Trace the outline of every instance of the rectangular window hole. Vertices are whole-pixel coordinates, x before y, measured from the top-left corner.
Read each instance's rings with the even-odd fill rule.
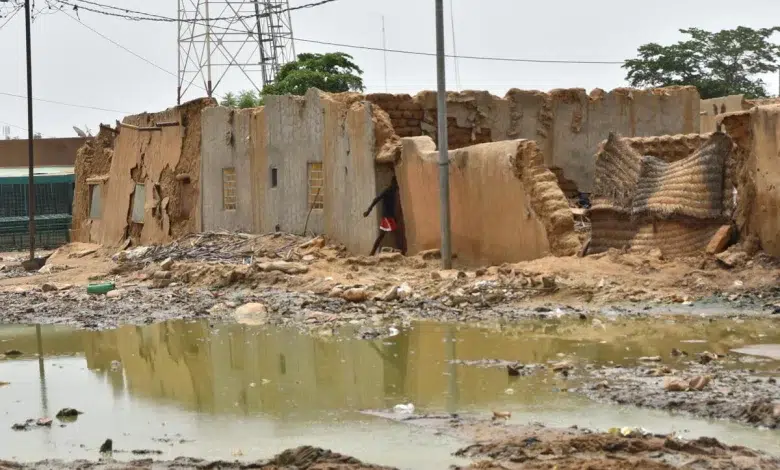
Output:
[[[271,168],[271,187],[275,189],[278,185],[278,169],[276,168]]]
[[[89,196],[90,200],[89,213],[89,218],[97,220],[101,219],[102,211],[102,185],[98,184],[90,184],[89,187]]]
[[[313,209],[324,209],[324,178],[322,162],[309,162],[307,170],[308,178],[308,206]]]
[[[237,207],[236,173],[235,168],[224,168],[222,171],[223,193],[223,210],[236,210]]]
[[[131,218],[132,222],[137,223],[144,223],[145,207],[145,184],[136,184],[133,197],[133,203],[132,207]]]

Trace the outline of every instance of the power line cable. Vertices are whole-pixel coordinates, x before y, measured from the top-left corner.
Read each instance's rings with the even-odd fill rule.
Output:
[[[6,26],[15,16],[22,8],[22,6],[17,6],[12,12],[7,15],[6,20],[1,24],[0,25],[0,30]]]
[[[108,5],[88,0],[72,0],[80,3],[73,3],[67,0],[48,0],[72,7],[76,11],[80,10],[137,21],[180,22],[198,23],[198,20],[188,20],[170,17],[146,12]],[[271,12],[260,13],[260,17],[268,16],[272,13],[277,14],[312,8],[335,2],[339,0],[321,0],[321,1],[309,3],[303,5],[275,10]],[[209,18],[209,21],[225,21],[236,22],[245,19],[252,19],[257,18],[258,14],[252,13],[252,14],[224,17],[217,17]],[[116,13],[109,11],[105,9],[125,12],[123,13]],[[83,5],[92,5],[91,7]]]
[[[71,107],[87,109],[110,112],[118,113],[123,114],[131,114],[127,111],[116,110],[70,103],[33,97],[33,101],[37,101]],[[16,98],[27,99],[27,96],[4,92],[0,92],[0,95],[12,97]]]
[[[505,62],[554,64],[612,65],[623,65],[624,61],[575,60],[567,59],[534,59],[499,57],[445,54],[445,57],[457,59]],[[435,53],[428,52],[381,48],[308,39],[296,37],[294,41],[362,50],[386,52],[410,55],[436,57]],[[180,20],[185,22],[207,26],[214,29],[245,34],[254,34],[249,31],[208,23],[203,20]],[[75,5],[66,0],[48,0],[83,9],[111,16],[117,16],[129,19],[142,21],[146,19],[129,15],[117,14],[93,9],[89,10],[85,7]],[[322,0],[322,1],[281,10],[279,12],[285,12],[309,8],[333,2],[338,0]],[[236,20],[244,17],[234,16],[232,17],[222,17],[210,18],[208,22],[220,20]],[[180,19],[154,15],[160,17],[159,21],[176,22]],[[96,2],[90,0],[91,4],[107,6]],[[143,12],[133,11],[138,14],[153,15]],[[255,15],[247,15],[247,18],[255,18]],[[88,0],[74,0],[84,2]]]
[[[104,39],[114,45],[129,53],[139,59],[168,74],[178,79],[178,75],[175,73],[168,70],[135,52],[91,27],[69,13],[64,11],[62,12],[70,18]],[[194,79],[191,84],[206,91],[206,88],[194,83]]]

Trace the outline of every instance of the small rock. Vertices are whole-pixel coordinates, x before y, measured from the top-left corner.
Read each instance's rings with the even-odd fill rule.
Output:
[[[475,276],[478,277],[482,277],[486,275],[487,273],[487,269],[483,268],[482,268],[475,270]]]
[[[262,325],[266,323],[268,319],[268,315],[267,310],[264,304],[255,302],[251,302],[243,305],[235,310],[234,317],[238,323],[248,325]]]
[[[58,289],[54,284],[46,283],[41,286],[41,291],[44,292],[53,292],[58,290]]]
[[[525,367],[523,364],[519,363],[515,363],[513,364],[508,364],[507,367],[507,372],[509,376],[519,376],[521,375],[520,371]]]
[[[113,443],[112,439],[106,439],[102,445],[100,447],[99,452],[102,454],[107,453],[111,453],[113,450]]]
[[[546,289],[551,289],[556,287],[556,278],[553,276],[542,276],[541,280],[542,286]]]
[[[573,369],[573,365],[571,362],[567,361],[564,361],[553,364],[552,368],[554,372],[564,372]]]
[[[115,372],[118,371],[122,369],[122,365],[120,361],[116,360],[111,361],[110,370]]]
[[[68,418],[75,418],[79,416],[79,415],[84,413],[74,408],[62,408],[56,415],[57,419]]]
[[[172,282],[172,280],[168,279],[154,279],[151,284],[151,288],[155,289],[159,289],[168,287]]]
[[[24,354],[23,353],[21,350],[12,349],[10,350],[5,351],[4,355],[7,357],[18,357]]]
[[[160,270],[162,271],[158,271],[154,272],[153,277],[155,279],[171,279],[173,274],[169,271]]]
[[[412,296],[413,291],[411,287],[407,283],[403,283],[398,289],[398,298],[402,300],[405,300]]]
[[[598,390],[609,389],[609,384],[607,381],[603,381],[594,385],[593,388],[594,390]]]
[[[302,261],[307,262],[313,262],[316,258],[315,256],[311,255],[306,255],[302,257]]]
[[[212,315],[226,315],[230,310],[228,306],[224,303],[217,303],[207,310],[208,313]]]
[[[160,263],[160,266],[161,270],[165,271],[169,271],[173,268],[174,263],[173,259],[169,257],[164,260]]]
[[[457,274],[457,278],[459,279],[463,279],[467,278],[467,274],[466,273],[462,271],[458,271]]]
[[[275,262],[259,263],[255,266],[258,270],[266,272],[278,271],[290,275],[303,274],[309,272],[309,267],[304,264],[281,261],[277,261]]]
[[[511,417],[512,413],[510,412],[498,411],[493,411],[493,415],[492,420],[496,420],[500,419],[507,420]]]
[[[648,256],[649,257],[656,260],[663,260],[663,255],[662,251],[658,248],[654,248],[649,251]]]
[[[122,298],[125,294],[127,291],[124,289],[117,289],[110,291],[106,294],[106,298]]]
[[[387,302],[393,301],[397,299],[398,297],[398,293],[399,287],[397,286],[393,286],[381,295],[380,300]]]
[[[711,352],[705,351],[699,355],[699,363],[705,365],[709,363],[718,359],[720,357],[716,354]]]
[[[737,251],[725,251],[721,253],[716,255],[716,259],[726,267],[729,268],[741,267],[747,262],[748,256],[745,252]]]
[[[725,250],[732,237],[732,232],[733,228],[732,225],[723,225],[719,229],[711,239],[706,248],[706,253],[713,255],[719,254]]]
[[[680,350],[676,348],[673,348],[671,351],[671,356],[676,357],[684,356],[688,356],[688,353],[684,351]]]
[[[341,296],[344,299],[350,302],[363,302],[369,299],[369,295],[368,291],[364,288],[351,288],[343,292]]]
[[[405,257],[400,253],[398,252],[394,252],[392,253],[379,253],[378,258],[379,262],[396,262],[401,260]]]
[[[431,279],[435,281],[441,281],[442,279],[442,275],[437,271],[432,271],[430,274]]]
[[[419,252],[418,256],[424,260],[428,260],[439,259],[441,258],[441,253],[439,249],[430,249],[432,250],[427,250]]]

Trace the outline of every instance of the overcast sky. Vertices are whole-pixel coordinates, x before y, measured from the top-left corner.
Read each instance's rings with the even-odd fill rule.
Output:
[[[461,55],[546,59],[620,61],[634,56],[638,46],[647,42],[672,43],[682,39],[678,29],[694,26],[712,31],[744,25],[756,28],[773,26],[780,22],[780,0],[752,0],[742,3],[724,0],[658,0],[649,3],[630,0],[452,0],[457,51]],[[34,97],[107,109],[111,111],[90,110],[37,101],[34,108],[35,128],[46,136],[75,136],[72,125],[96,130],[100,122],[112,123],[125,114],[161,110],[176,104],[177,36],[176,24],[126,21],[83,11],[78,15],[85,24],[172,73],[161,71],[104,39],[61,12],[37,17],[33,27]],[[293,33],[300,38],[356,45],[382,47],[381,21],[385,16],[387,48],[435,52],[434,0],[339,0],[334,3],[292,13]],[[547,90],[565,87],[610,89],[626,85],[624,71],[617,65],[545,64],[479,61],[462,59],[458,61],[462,89],[488,90],[502,96],[510,88]],[[0,93],[26,94],[23,14],[19,13],[0,32]],[[387,60],[387,89],[394,93],[436,89],[435,58],[389,53]],[[367,92],[385,91],[383,53],[296,42],[297,52],[347,51],[363,69]],[[26,100],[0,95],[0,125],[11,124],[11,135],[26,135]],[[178,0],[102,0],[103,3],[176,17]],[[218,97],[228,91],[249,88],[249,84],[238,72],[227,77],[216,91]],[[452,50],[449,10],[450,0],[445,0],[448,53]],[[452,59],[448,61],[448,89],[455,89]],[[775,94],[779,84],[776,76],[766,78],[770,93]],[[311,0],[289,0],[293,7]]]

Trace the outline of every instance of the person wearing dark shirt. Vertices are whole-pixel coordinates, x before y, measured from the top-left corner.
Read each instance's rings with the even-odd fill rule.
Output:
[[[398,224],[396,219],[397,213],[398,183],[394,175],[390,185],[384,190],[373,200],[368,208],[363,214],[364,217],[368,217],[375,206],[381,201],[382,203],[382,218],[380,224],[378,236],[372,248],[371,257],[376,253],[386,233],[392,232],[396,232],[396,246],[404,252],[401,241],[402,234],[398,234]]]

